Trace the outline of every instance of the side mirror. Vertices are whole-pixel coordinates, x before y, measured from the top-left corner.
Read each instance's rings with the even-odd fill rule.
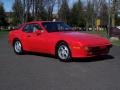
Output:
[[[36,35],[40,35],[41,33],[41,31],[40,30],[36,30],[35,33]]]
[[[34,32],[38,35],[40,35],[45,31],[41,30],[37,30]]]

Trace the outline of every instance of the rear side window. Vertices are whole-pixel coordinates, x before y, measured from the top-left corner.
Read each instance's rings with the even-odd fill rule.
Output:
[[[71,27],[66,24],[63,22],[43,22],[42,24],[48,32],[53,32],[66,31],[72,31]]]

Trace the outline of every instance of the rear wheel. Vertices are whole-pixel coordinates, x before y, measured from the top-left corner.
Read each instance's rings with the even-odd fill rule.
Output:
[[[23,48],[21,42],[19,40],[15,40],[13,45],[14,51],[15,53],[20,55],[23,54]]]
[[[56,50],[57,54],[57,57],[62,61],[66,62],[71,61],[71,53],[69,48],[67,44],[65,43],[60,43],[57,48],[57,52]]]

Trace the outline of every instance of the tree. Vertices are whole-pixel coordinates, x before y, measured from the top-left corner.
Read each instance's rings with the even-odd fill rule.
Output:
[[[58,11],[57,9],[58,12],[59,13],[57,13],[59,17],[60,15],[60,13],[59,12],[62,4],[62,0],[58,0],[56,1],[57,3],[56,2],[57,6]]]
[[[13,23],[14,25],[21,24],[23,19],[22,20],[23,16],[23,6],[21,0],[15,0],[15,1],[12,8],[13,10],[13,20],[14,22]]]
[[[47,4],[46,5],[47,1],[48,0],[31,0],[31,6],[30,10],[32,10],[31,14],[33,15],[35,21],[36,20],[47,20],[48,14],[46,9],[45,8]],[[27,0],[26,1],[29,3]]]
[[[86,29],[87,31],[89,27],[92,27],[93,28],[95,24],[94,13],[94,7],[92,2],[90,1],[92,0],[87,0],[87,5],[86,12],[86,16],[85,14],[86,18],[85,17],[86,21]]]
[[[5,12],[3,5],[4,4],[0,2],[0,26],[6,26],[7,24]]]
[[[57,1],[58,0],[46,0],[46,7],[48,15],[48,20],[52,20],[53,18],[53,13],[54,7]]]
[[[100,12],[101,25],[105,27],[107,27],[108,23],[108,9],[107,2],[104,2],[102,5]]]
[[[24,9],[23,15],[24,17],[24,22],[27,22],[32,20],[32,16],[30,12],[32,4],[32,1],[34,0],[22,0],[22,5]]]
[[[26,22],[36,20],[48,20],[52,19],[52,15],[55,3],[55,0],[15,0],[14,5],[13,3],[13,7],[14,15],[17,17],[14,21],[19,22]],[[19,16],[19,21],[18,19],[17,19]],[[20,18],[21,15],[22,18]]]
[[[116,12],[115,17],[115,25],[118,26],[120,25],[120,18],[119,13]]]
[[[79,2],[74,3],[73,8],[72,6],[71,14],[72,18],[71,22],[74,26],[78,26],[83,27],[85,26],[85,21],[84,10],[82,5],[83,5],[81,1],[79,0],[77,1]]]
[[[62,20],[68,23],[69,23],[70,15],[70,11],[69,7],[68,2],[67,0],[62,0],[62,4],[60,9],[58,13],[59,13],[59,17],[61,21]]]

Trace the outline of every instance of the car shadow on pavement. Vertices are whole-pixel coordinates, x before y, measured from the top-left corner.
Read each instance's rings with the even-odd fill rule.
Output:
[[[30,55],[43,57],[56,58],[54,55],[41,53],[33,52],[25,52],[24,56],[25,55]]]
[[[114,57],[110,55],[103,55],[105,56],[100,56],[88,58],[80,58],[74,59],[70,62],[96,62],[101,61],[112,60],[116,57]]]
[[[112,60],[116,57],[114,57],[111,55],[102,55],[104,56],[100,56],[88,58],[75,58],[68,62],[96,62],[101,61]],[[24,54],[27,55],[31,55],[44,57],[56,59],[58,58],[56,57],[53,55],[48,54],[36,53],[31,52]],[[58,59],[58,60],[59,60],[60,59]]]

